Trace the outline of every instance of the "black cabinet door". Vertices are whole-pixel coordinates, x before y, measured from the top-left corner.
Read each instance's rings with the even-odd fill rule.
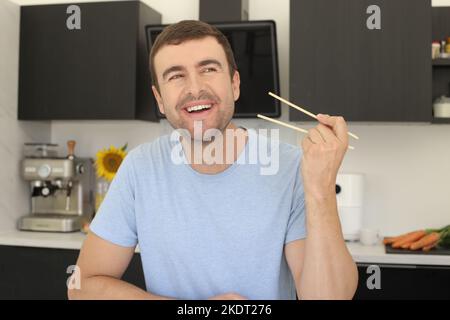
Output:
[[[151,103],[151,90],[145,34],[145,24],[161,22],[161,15],[138,1],[120,1],[118,2],[90,3],[76,4],[80,11],[73,11],[68,4],[28,6],[21,6],[20,55],[19,62],[19,120],[94,119],[133,119],[156,120],[156,109]],[[80,29],[68,28],[67,21],[71,22],[78,21]],[[75,14],[80,19],[75,20]]]
[[[431,121],[431,55],[430,51],[431,35],[431,4],[429,0],[292,0],[290,6],[290,97],[293,102],[303,105],[314,113],[325,113],[342,116],[351,121]],[[381,29],[368,30],[367,22],[372,13],[366,13],[370,5],[377,5],[380,10]],[[290,110],[290,120],[310,121],[305,115],[295,110]]]
[[[365,264],[358,264],[359,279],[358,288],[354,298],[358,300],[370,300],[385,299],[389,300],[398,299],[450,299],[450,266],[426,266],[404,265],[379,265],[379,282],[380,288],[369,287],[366,282],[374,283],[370,277],[374,275],[374,271],[367,269],[369,265]]]
[[[0,246],[0,300],[5,299],[55,299],[62,300],[67,299],[67,289],[66,282],[70,275],[67,271],[68,266],[75,265],[79,254],[78,250],[38,248],[7,246]],[[145,290],[145,283],[140,255],[136,253],[122,279]]]

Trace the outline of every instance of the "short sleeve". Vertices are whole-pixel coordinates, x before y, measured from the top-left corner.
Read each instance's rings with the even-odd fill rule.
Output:
[[[291,210],[288,221],[286,234],[285,239],[285,244],[292,241],[306,238],[307,234],[306,225],[306,212],[304,192],[303,184],[300,170],[300,166],[298,166],[296,172],[296,177],[294,185],[292,203]]]
[[[134,171],[132,157],[134,151],[130,151],[121,164],[113,180],[101,205],[90,226],[90,230],[97,235],[102,238],[117,245],[128,247],[136,246],[137,242],[137,237],[134,200],[135,196],[135,186],[133,173]]]

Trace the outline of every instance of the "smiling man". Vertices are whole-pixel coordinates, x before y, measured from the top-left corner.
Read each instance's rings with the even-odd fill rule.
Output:
[[[319,124],[302,140],[302,148],[283,143],[271,144],[269,138],[233,124],[234,103],[239,98],[240,78],[228,40],[215,28],[200,21],[182,21],[164,29],[155,42],[150,55],[153,90],[160,110],[175,129],[181,129],[184,133],[174,137],[167,135],[133,149],[124,160],[91,226],[91,231],[84,242],[78,261],[81,288],[68,290],[69,298],[80,299],[295,299],[296,293],[300,299],[351,299],[357,287],[357,270],[344,242],[338,216],[335,189],[336,176],[348,146],[347,126],[343,118],[324,115],[319,116]],[[276,174],[261,175],[258,164],[249,164],[243,161],[255,145],[269,148],[272,154],[276,153],[280,162]],[[146,291],[121,280],[138,243],[146,282]],[[209,162],[195,147],[208,147],[212,145],[220,146],[214,150],[223,151],[223,157],[233,160]],[[173,152],[178,146],[186,163],[174,164]],[[224,133],[210,136],[207,132]]]

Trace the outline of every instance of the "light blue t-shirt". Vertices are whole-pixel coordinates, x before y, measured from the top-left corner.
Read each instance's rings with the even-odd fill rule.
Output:
[[[173,149],[182,145],[178,142],[174,142],[170,135],[163,136],[150,143],[142,144],[130,151],[120,167],[101,206],[90,227],[95,234],[112,243],[126,247],[139,245],[147,290],[154,294],[182,299],[206,299],[219,294],[234,292],[251,299],[295,299],[295,285],[284,255],[284,245],[288,242],[306,237],[304,192],[300,171],[301,151],[299,147],[280,142],[278,147],[273,147],[267,137],[249,128],[249,138],[244,150],[236,162],[219,174],[201,174],[187,164],[176,164],[171,157]],[[261,174],[262,164],[244,160],[252,154],[255,144],[260,148],[265,146],[270,153],[279,152],[279,167],[276,174]]]

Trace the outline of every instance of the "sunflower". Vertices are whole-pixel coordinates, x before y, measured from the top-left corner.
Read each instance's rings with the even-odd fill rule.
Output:
[[[121,148],[117,148],[111,145],[109,149],[103,149],[98,152],[96,156],[96,160],[95,162],[97,175],[99,178],[103,178],[110,182],[112,181],[122,162],[126,155],[125,149],[126,151],[127,144]]]

